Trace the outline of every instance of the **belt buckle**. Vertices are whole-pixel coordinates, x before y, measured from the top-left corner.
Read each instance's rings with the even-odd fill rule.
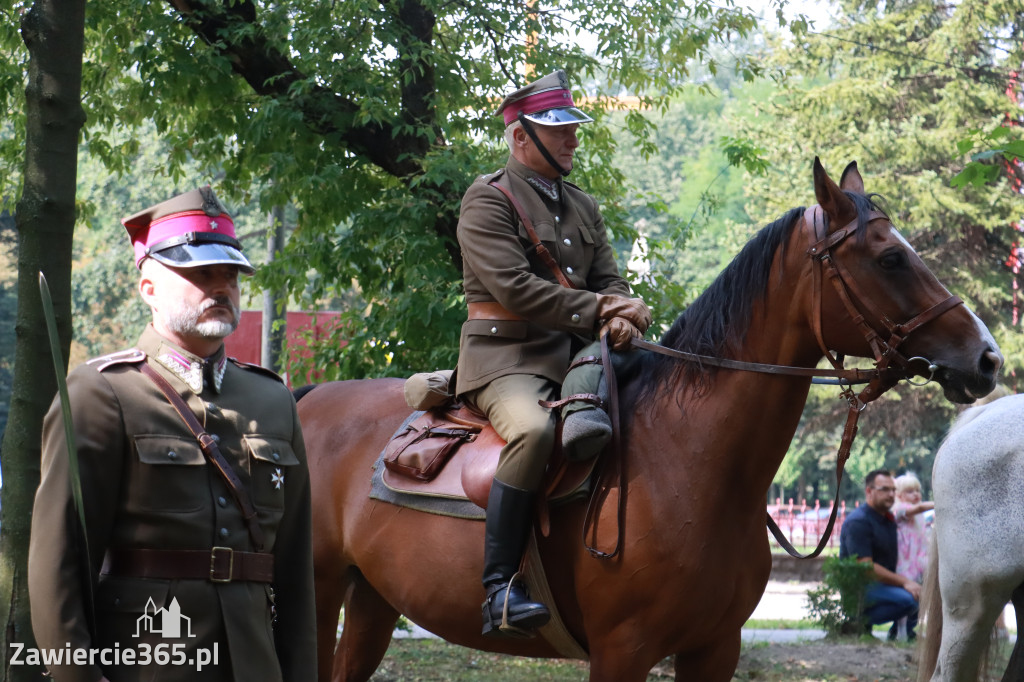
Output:
[[[232,581],[233,570],[234,550],[228,547],[215,546],[211,549],[210,558],[210,562],[209,581],[216,583],[228,583]],[[218,551],[223,552],[227,552],[228,564],[226,577],[217,577],[217,565]]]

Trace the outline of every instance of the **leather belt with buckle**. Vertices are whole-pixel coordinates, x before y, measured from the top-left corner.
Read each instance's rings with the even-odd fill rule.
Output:
[[[107,552],[101,573],[108,575],[170,580],[181,579],[207,580],[212,582],[225,583],[238,580],[269,583],[273,581],[274,558],[272,554],[240,551],[225,547],[214,547],[209,550],[112,549]]]

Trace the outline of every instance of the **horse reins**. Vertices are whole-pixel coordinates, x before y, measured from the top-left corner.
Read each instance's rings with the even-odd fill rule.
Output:
[[[879,397],[901,380],[914,376],[909,367],[916,360],[927,362],[931,376],[938,367],[921,357],[906,358],[898,349],[911,333],[964,302],[952,294],[904,323],[895,323],[876,309],[864,295],[847,269],[838,262],[832,250],[857,231],[859,217],[840,229],[827,234],[823,210],[817,205],[806,209],[803,219],[809,230],[809,247],[805,253],[821,266],[813,268],[812,307],[815,312],[811,317],[815,336],[821,350],[832,366],[833,370],[767,364],[712,357],[668,348],[637,338],[632,339],[633,346],[687,362],[696,362],[715,367],[780,375],[836,378],[843,387],[840,395],[849,403],[849,410],[837,456],[836,475],[836,490],[837,496],[851,447],[857,432],[857,422],[866,405]],[[822,327],[823,311],[822,280],[827,275],[854,324],[860,329],[873,353],[876,365],[870,370],[845,368],[843,355],[834,355],[826,346]],[[769,514],[767,518],[768,528],[783,548],[791,555],[798,558],[811,558],[819,555],[829,541],[839,506],[834,504],[823,535],[814,551],[806,555],[800,554],[785,537]],[[867,322],[868,316],[876,320],[889,334],[887,341]],[[889,219],[884,212],[872,210],[865,220]],[[852,388],[853,383],[868,383],[858,395]]]

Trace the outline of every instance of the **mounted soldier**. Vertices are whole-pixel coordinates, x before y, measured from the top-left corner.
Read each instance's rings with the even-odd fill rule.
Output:
[[[565,72],[558,70],[506,96],[496,113],[503,116],[510,157],[504,169],[477,179],[463,197],[457,233],[463,256],[468,319],[462,329],[455,391],[464,401],[486,415],[507,445],[502,449],[486,511],[483,634],[525,634],[545,624],[551,615],[545,605],[531,600],[523,585],[514,578],[524,554],[538,488],[555,443],[557,414],[539,403],[558,399],[564,381],[571,399],[563,408],[563,447],[570,458],[591,457],[601,450],[611,437],[611,424],[597,396],[596,374],[588,367],[586,380],[565,377],[575,356],[595,355],[594,340],[607,333],[614,349],[623,349],[652,324],[650,312],[619,273],[596,199],[564,179],[572,170],[579,126],[594,120],[575,106]],[[588,390],[577,390],[582,382],[593,384]]]

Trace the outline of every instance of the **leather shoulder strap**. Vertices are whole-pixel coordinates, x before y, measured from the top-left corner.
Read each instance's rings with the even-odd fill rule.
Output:
[[[139,366],[141,372],[151,379],[164,394],[198,441],[204,454],[224,480],[243,515],[252,540],[257,551],[264,551],[265,540],[262,529],[259,525],[256,511],[247,491],[228,462],[224,458],[212,436],[205,431],[188,405],[167,381],[148,364],[143,364]]]
[[[538,256],[553,274],[558,282],[564,287],[572,289],[576,288],[564,274],[548,250],[541,242],[526,211],[516,197],[507,189],[498,184],[495,179],[488,183],[502,192],[510,201],[519,218],[522,222]]]

